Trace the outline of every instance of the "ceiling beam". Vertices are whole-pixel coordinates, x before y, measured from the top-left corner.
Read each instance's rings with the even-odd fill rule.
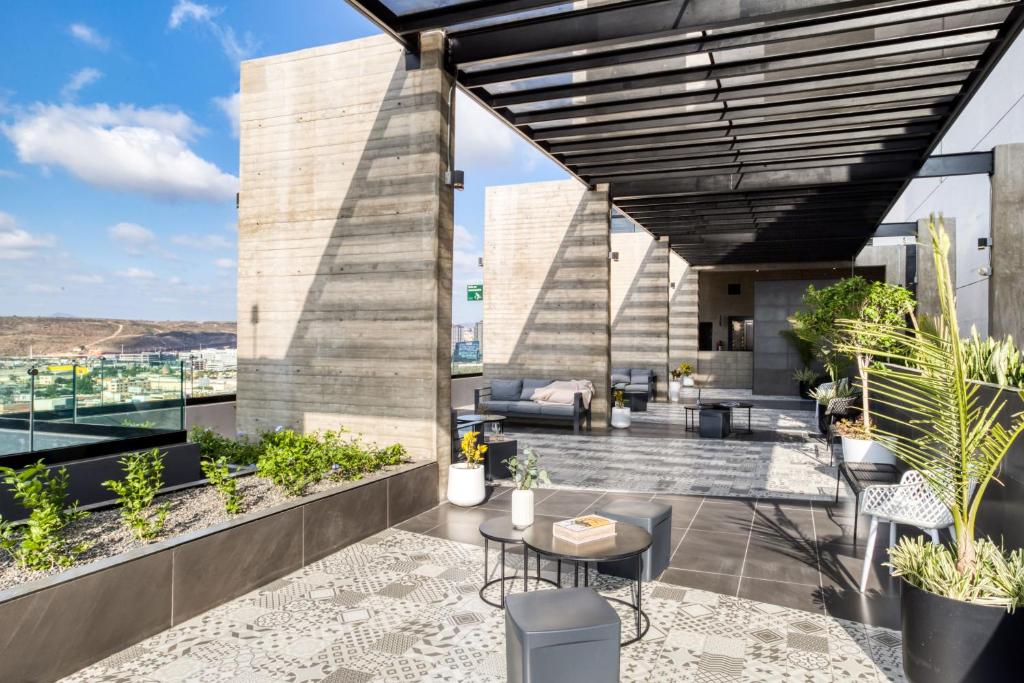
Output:
[[[994,164],[993,151],[988,151],[929,156],[914,175],[915,178],[923,178],[981,174],[988,175],[993,174]]]

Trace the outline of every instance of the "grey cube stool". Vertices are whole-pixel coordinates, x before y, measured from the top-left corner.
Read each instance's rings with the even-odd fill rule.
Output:
[[[699,421],[699,434],[702,437],[713,438],[726,438],[731,432],[731,410],[724,409],[704,407],[700,410]]]
[[[622,500],[610,503],[596,511],[597,514],[619,521],[633,524],[647,531],[652,537],[652,546],[643,553],[641,580],[646,581],[655,580],[669,565],[672,550],[671,537],[671,525],[672,507],[664,503]],[[597,568],[600,573],[636,580],[636,562],[632,559],[622,561],[598,563]]]
[[[513,594],[506,597],[505,625],[506,641],[507,681],[513,683],[614,683],[619,682],[620,619],[616,612],[604,598],[591,588],[568,588]]]

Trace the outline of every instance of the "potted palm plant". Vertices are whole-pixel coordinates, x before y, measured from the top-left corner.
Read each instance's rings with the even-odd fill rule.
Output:
[[[511,495],[511,522],[516,529],[524,529],[532,525],[534,520],[534,500],[533,489],[539,483],[550,485],[550,480],[545,470],[540,469],[538,457],[531,447],[525,446],[522,459],[514,456],[503,461],[509,470],[515,487]]]
[[[869,365],[866,376],[874,396],[872,415],[877,425],[872,435],[891,449],[900,460],[921,473],[934,495],[949,509],[954,521],[956,540],[951,548],[904,538],[890,553],[889,565],[894,575],[903,578],[901,595],[904,669],[911,682],[1019,681],[1019,649],[1024,640],[1024,611],[1017,610],[1024,602],[1024,556],[1019,549],[1008,553],[989,539],[975,536],[979,509],[1006,454],[1024,429],[1019,396],[1005,399],[1001,390],[990,400],[982,400],[981,385],[971,380],[957,321],[955,294],[948,265],[949,237],[933,220],[929,222],[940,304],[940,316],[926,331],[915,318],[910,327],[859,319],[839,322],[848,335],[847,352],[888,357],[890,363]],[[895,333],[904,337],[896,350],[884,345]]]
[[[615,428],[628,428],[631,424],[631,413],[630,408],[625,405],[625,395],[622,389],[614,391],[614,406],[612,409],[611,426]]]
[[[810,392],[819,378],[818,373],[808,366],[804,367],[794,372],[793,379],[798,382],[799,388],[799,397],[807,399],[812,398]]]
[[[471,431],[465,434],[461,442],[460,451],[463,461],[449,466],[447,497],[452,504],[465,507],[475,506],[481,503],[486,498],[485,477],[483,462],[488,447],[478,440],[479,432]]]

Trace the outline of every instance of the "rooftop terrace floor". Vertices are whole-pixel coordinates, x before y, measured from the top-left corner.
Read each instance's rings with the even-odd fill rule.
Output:
[[[497,490],[487,506],[463,511],[444,505],[347,548],[305,568],[158,635],[69,677],[67,681],[329,681],[333,682],[448,681],[496,682],[505,680],[504,612],[483,603],[477,593],[482,578],[483,548],[475,542],[454,539],[491,514],[501,514],[506,492]],[[771,582],[771,590],[750,588],[763,579],[747,577],[743,558],[736,576],[716,573],[702,589],[679,580],[679,567],[668,570],[662,580],[644,584],[644,603],[653,627],[641,642],[622,649],[621,680],[627,681],[747,680],[883,681],[902,680],[899,631],[831,616],[826,609],[797,609],[749,597],[751,592],[788,597],[788,583]],[[687,556],[711,558],[719,553],[685,549],[686,537],[697,538],[707,532],[698,526],[726,526],[714,536],[753,546],[773,536],[757,524],[759,504],[734,502],[725,507],[700,499],[673,500],[679,545],[672,560],[677,563]],[[537,507],[540,513],[592,507],[611,495],[558,491],[544,497]],[[593,575],[591,585],[610,595],[625,596],[630,588],[621,580]],[[792,515],[784,508],[765,510],[767,520],[782,514],[813,523],[815,511],[809,506]],[[510,571],[519,569],[519,553],[508,554]],[[751,551],[750,572],[758,573],[757,551]],[[498,551],[492,546],[490,564],[498,560]],[[544,565],[544,574],[553,576],[553,566]]]

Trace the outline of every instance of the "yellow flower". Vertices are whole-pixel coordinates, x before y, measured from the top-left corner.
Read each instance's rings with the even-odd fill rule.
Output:
[[[487,446],[483,444],[478,444],[477,439],[479,432],[472,431],[465,434],[461,442],[461,452],[467,463],[473,466],[479,465],[484,459],[484,454],[487,450]]]

